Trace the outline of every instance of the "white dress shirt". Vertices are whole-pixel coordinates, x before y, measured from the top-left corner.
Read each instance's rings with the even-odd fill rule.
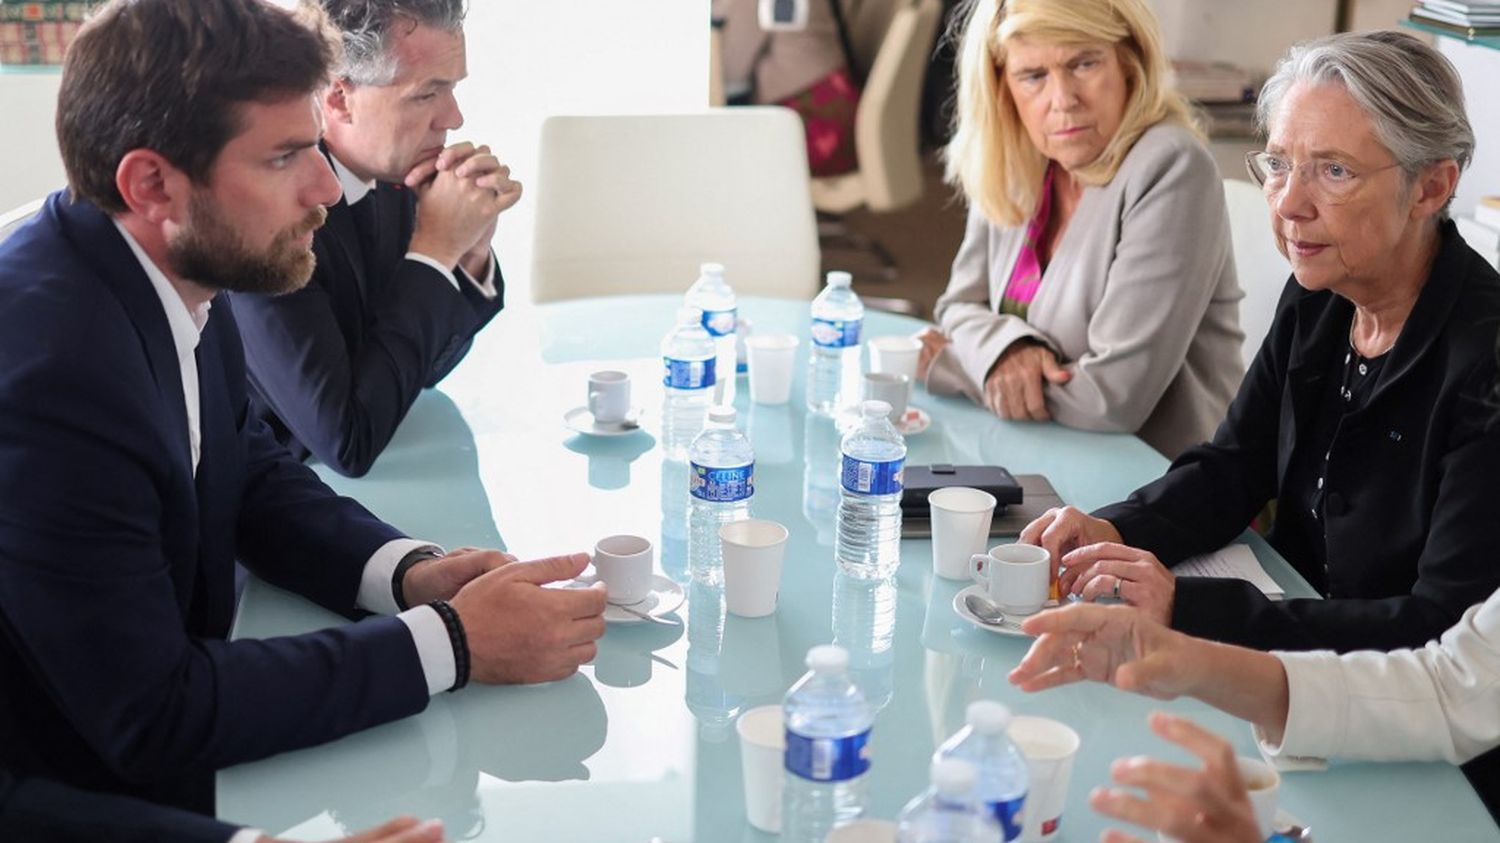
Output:
[[[363,181],[346,167],[330,151],[329,158],[332,163],[335,174],[342,188],[345,201],[351,208],[366,197],[376,186],[375,180]],[[491,253],[485,279],[481,282],[474,279],[461,267],[457,268],[460,274],[486,298],[493,299],[499,294],[494,285],[496,266],[496,258]],[[433,258],[419,252],[410,251],[405,254],[405,259],[419,262],[428,266],[439,272],[452,284],[454,289],[461,292],[458,282],[452,269],[444,266]]]

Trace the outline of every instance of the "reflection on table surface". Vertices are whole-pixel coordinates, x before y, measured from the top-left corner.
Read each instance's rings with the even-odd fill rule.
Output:
[[[643,535],[655,542],[659,572],[684,584],[688,602],[675,613],[682,627],[611,624],[594,663],[566,681],[530,687],[476,687],[437,696],[423,714],[326,745],[234,768],[219,774],[219,815],[302,840],[326,839],[404,813],[444,819],[452,839],[507,841],[769,841],[744,821],[734,720],[743,710],[780,700],[811,645],[833,641],[850,649],[854,678],[877,707],[869,815],[890,819],[924,784],[933,747],[961,725],[966,703],[983,697],[1064,721],[1083,737],[1064,818],[1063,841],[1094,841],[1106,824],[1086,808],[1086,796],[1120,755],[1146,754],[1188,760],[1148,733],[1146,715],[1158,707],[1185,713],[1254,753],[1248,726],[1192,701],[1159,703],[1090,684],[1023,696],[1005,680],[1029,642],[973,628],[950,608],[961,583],[933,578],[928,540],[904,540],[897,576],[871,584],[835,575],[832,550],[839,442],[832,420],[807,416],[802,408],[803,342],[790,406],[753,406],[742,383],[736,404],[757,456],[753,516],[778,520],[791,530],[778,610],[769,618],[745,619],[725,613],[722,590],[688,582],[686,530],[687,469],[662,459],[657,437],[661,398],[659,342],[674,320],[677,297],[639,296],[510,309],[478,338],[468,358],[439,388],[422,396],[369,476],[352,481],[318,468],[329,483],[412,535],[445,544],[502,547],[524,558],[590,548],[597,538],[618,532]],[[1016,473],[1044,473],[1065,500],[1088,510],[1119,498],[1165,469],[1166,460],[1134,437],[1083,433],[1051,425],[1002,422],[966,402],[917,392],[912,401],[933,415],[932,428],[908,439],[908,463],[1001,464]],[[1328,841],[1418,839],[1441,827],[1445,839],[1493,839],[1495,826],[1456,768],[1440,764],[1337,764],[1328,773],[1287,775],[1281,805]],[[623,438],[588,438],[565,429],[562,416],[585,401],[587,374],[602,367],[628,371],[644,430]],[[342,619],[259,581],[250,582],[235,633],[242,638],[289,634],[340,623]],[[740,306],[759,332],[806,333],[807,304],[748,298]],[[1246,536],[1265,566],[1292,597],[1313,593],[1258,537]],[[871,312],[865,337],[915,331],[913,320]]]

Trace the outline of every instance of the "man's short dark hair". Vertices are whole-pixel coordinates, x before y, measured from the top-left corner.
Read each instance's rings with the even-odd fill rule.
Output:
[[[396,61],[391,51],[391,34],[398,27],[414,28],[424,26],[452,33],[460,32],[466,12],[466,0],[303,0],[304,5],[321,7],[342,37],[344,62],[338,74],[357,85],[381,86],[391,84],[397,73]]]
[[[310,95],[326,82],[336,59],[337,44],[287,11],[260,0],[113,0],[98,9],[80,31],[65,58],[56,121],[58,141],[73,196],[115,213],[127,210],[114,179],[119,163],[128,151],[145,148],[158,152],[197,184],[207,184],[212,166],[225,145],[242,130],[242,106],[252,103],[278,103],[299,95]]]

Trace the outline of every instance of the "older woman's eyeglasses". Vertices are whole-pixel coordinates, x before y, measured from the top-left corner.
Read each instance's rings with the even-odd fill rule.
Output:
[[[1352,198],[1369,175],[1400,166],[1396,163],[1360,172],[1348,165],[1332,159],[1316,158],[1296,163],[1286,156],[1264,151],[1246,153],[1247,168],[1252,178],[1268,195],[1279,194],[1294,175],[1302,178],[1312,198],[1321,202],[1335,204],[1347,201]]]

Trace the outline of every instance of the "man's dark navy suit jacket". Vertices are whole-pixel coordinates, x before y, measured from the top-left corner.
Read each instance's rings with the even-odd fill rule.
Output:
[[[417,712],[426,706],[427,690],[413,639],[399,618],[379,618],[297,637],[227,643],[234,605],[234,563],[237,558],[258,575],[335,611],[352,614],[363,566],[376,549],[402,534],[348,499],[339,498],[279,445],[249,407],[242,349],[231,306],[216,298],[196,352],[201,398],[201,460],[194,476],[179,365],[163,306],[145,272],[110,219],[96,207],[58,193],[50,197],[37,217],[0,245],[0,766],[20,775],[45,777],[87,789],[119,792],[202,811],[211,810],[215,769],[321,742]]]
[[[416,200],[408,189],[380,183],[352,209],[343,199],[328,209],[328,221],[315,235],[316,270],[305,289],[283,296],[233,294],[248,361],[254,406],[296,457],[305,458],[309,453],[344,475],[361,476],[369,470],[424,387],[434,386],[465,356],[474,336],[503,306],[504,284],[497,264],[494,279],[497,296],[487,300],[467,278],[457,277],[458,289],[434,267],[405,257],[415,226]]]

